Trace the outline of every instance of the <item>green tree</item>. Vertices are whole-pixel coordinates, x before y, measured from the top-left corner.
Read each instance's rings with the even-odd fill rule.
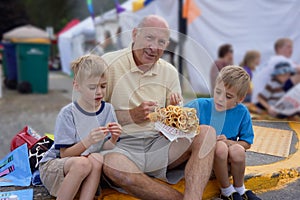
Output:
[[[18,26],[28,24],[29,20],[29,19],[25,10],[22,4],[17,0],[1,0],[0,3],[0,40],[2,39],[2,35],[6,32]]]
[[[66,23],[75,18],[82,20],[90,16],[87,5],[86,0],[23,0],[25,8],[28,14],[30,22],[34,25],[44,29],[48,26],[54,27],[54,31],[57,32],[66,25]],[[93,4],[95,15],[97,16],[109,10],[114,8],[114,0],[94,0]],[[120,4],[126,0],[119,0]]]

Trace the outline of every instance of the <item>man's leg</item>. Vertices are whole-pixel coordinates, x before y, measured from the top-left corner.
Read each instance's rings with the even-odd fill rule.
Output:
[[[109,153],[104,156],[104,162],[103,171],[105,175],[117,185],[124,189],[128,193],[138,198],[143,199],[156,200],[154,199],[162,200],[166,200],[170,199],[171,200],[182,199],[183,195],[176,190],[164,184],[160,183],[149,177],[140,171],[136,165],[129,159],[125,156],[119,153]]]
[[[197,199],[197,200],[202,199],[203,193],[211,174],[213,164],[213,160],[216,141],[216,135],[215,130],[211,127],[202,125],[200,134],[195,137],[192,144],[192,151],[191,156],[188,161],[185,170],[185,188],[184,199],[188,200],[192,200]]]

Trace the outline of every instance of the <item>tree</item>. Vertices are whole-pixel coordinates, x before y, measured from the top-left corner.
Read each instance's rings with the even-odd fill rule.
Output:
[[[54,32],[58,32],[62,28],[64,27],[66,23],[75,18],[82,20],[90,16],[87,6],[87,4],[85,0],[29,0],[0,0],[0,35],[2,39],[2,34],[16,27],[27,24],[31,24],[44,30],[48,26],[54,27]],[[95,15],[97,16],[109,10],[114,8],[114,1],[110,0],[94,0],[93,4]],[[120,3],[127,1],[125,0],[119,0]]]
[[[20,0],[1,0],[0,3],[0,40],[2,40],[2,37],[4,33],[16,27],[23,25],[28,24],[29,20],[28,16],[23,6],[20,2]]]
[[[86,0],[62,0],[64,1],[58,0],[23,0],[26,10],[28,13],[30,21],[32,24],[41,28],[44,29],[48,26],[52,26],[57,33],[61,28],[65,26],[66,23],[75,18],[82,20],[90,16],[87,5]],[[93,3],[94,11],[96,16],[101,14],[106,11],[114,8],[114,1],[110,0],[94,0]],[[119,0],[120,3],[126,0]]]

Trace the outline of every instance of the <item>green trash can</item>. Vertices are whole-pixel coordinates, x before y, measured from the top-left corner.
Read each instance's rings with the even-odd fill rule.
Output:
[[[22,84],[22,82],[27,82],[31,84],[32,92],[35,93],[48,93],[48,61],[50,53],[50,44],[36,43],[17,43],[17,54],[18,76],[18,84]]]
[[[2,60],[2,76],[3,74],[4,78],[7,78],[7,64],[6,57],[4,53],[5,53],[4,51],[4,47],[0,45],[0,52]]]

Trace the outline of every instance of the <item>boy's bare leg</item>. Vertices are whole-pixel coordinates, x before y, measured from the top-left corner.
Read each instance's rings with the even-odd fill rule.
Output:
[[[216,145],[215,155],[214,160],[214,165],[213,170],[214,168],[214,173],[217,179],[220,184],[221,188],[226,188],[230,186],[231,184],[229,180],[228,167],[228,149],[227,144],[222,141],[218,141]]]
[[[97,153],[94,153],[88,156],[88,158],[92,166],[92,167],[91,171],[82,184],[80,192],[80,200],[83,199],[87,200],[88,199],[94,199],[95,195],[95,194],[100,183],[100,179],[103,162],[103,158],[101,154]]]
[[[73,157],[68,159],[65,163],[64,168],[65,177],[57,193],[57,200],[73,200],[77,193],[80,187],[82,182],[90,172],[91,170],[91,165],[85,157]]]
[[[231,173],[233,177],[233,182],[235,187],[239,187],[243,186],[244,182],[245,166],[245,158],[246,160],[245,150],[241,145],[237,144],[230,146],[229,151],[231,163]]]
[[[125,156],[121,154],[117,153],[112,153],[105,155],[104,160],[103,172],[107,176],[116,184],[135,197],[147,200],[147,199],[152,200],[172,200],[181,199],[184,197],[181,193],[167,185],[158,182],[144,174],[140,171],[134,163]]]
[[[216,135],[215,130],[211,127],[202,125],[200,134],[195,137],[192,144],[192,151],[191,156],[188,161],[185,170],[185,188],[184,199],[189,200],[196,200],[202,199],[203,193],[211,174],[214,156],[214,153],[216,141]]]

